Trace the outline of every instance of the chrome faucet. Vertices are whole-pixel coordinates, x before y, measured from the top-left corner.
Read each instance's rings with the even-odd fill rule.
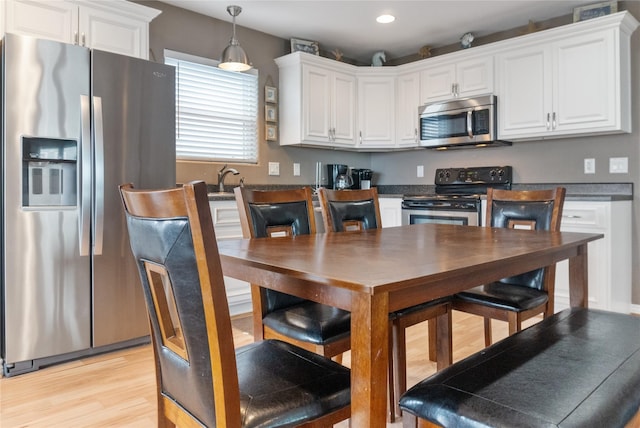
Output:
[[[226,175],[230,173],[234,175],[238,175],[239,173],[240,172],[233,168],[227,168],[227,164],[225,164],[218,172],[218,189],[219,193],[224,193],[224,180],[226,176]]]

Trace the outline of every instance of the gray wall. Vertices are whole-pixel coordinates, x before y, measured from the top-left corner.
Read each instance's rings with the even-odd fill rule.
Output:
[[[241,175],[249,184],[314,184],[315,162],[332,163],[344,163],[354,167],[366,167],[375,170],[374,184],[433,184],[434,170],[439,167],[494,165],[513,165],[515,183],[536,183],[633,182],[636,190],[633,203],[634,220],[632,233],[633,247],[633,303],[640,304],[640,215],[640,195],[640,127],[639,112],[640,88],[637,77],[640,72],[640,29],[632,37],[632,66],[633,134],[572,138],[516,143],[511,147],[443,152],[427,151],[423,150],[392,153],[364,154],[318,149],[279,147],[276,142],[264,142],[262,116],[260,122],[259,161],[257,165],[233,165],[242,172],[240,176],[229,176],[229,183],[235,184]],[[164,12],[150,24],[150,57],[163,62],[163,48],[217,59],[229,40],[231,33],[231,22],[220,21],[155,1],[136,1]],[[270,79],[273,85],[278,86],[278,72],[273,58],[289,53],[289,41],[238,26],[237,30],[239,41],[260,73],[260,88]],[[222,165],[203,162],[179,162],[177,168],[178,182],[201,179],[214,184],[217,180],[215,172]],[[608,157],[629,157],[629,174],[608,174]],[[583,158],[596,158],[596,175],[583,175]],[[620,2],[621,9],[629,9],[635,17],[640,18],[640,2]],[[280,162],[280,177],[267,176],[267,162]],[[302,176],[294,177],[292,173],[293,162],[301,163]],[[425,178],[416,178],[416,165],[425,165]],[[238,25],[243,22],[240,14]]]

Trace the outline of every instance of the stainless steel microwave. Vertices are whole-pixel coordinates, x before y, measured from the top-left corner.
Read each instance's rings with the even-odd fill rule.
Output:
[[[510,145],[510,143],[498,139],[497,116],[497,99],[495,95],[488,95],[475,98],[458,99],[449,101],[425,105],[419,109],[420,146],[439,149],[470,147],[483,147],[499,145]]]

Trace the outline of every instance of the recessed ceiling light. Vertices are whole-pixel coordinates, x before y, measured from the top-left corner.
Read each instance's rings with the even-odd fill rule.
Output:
[[[392,15],[384,14],[377,17],[376,20],[378,23],[382,23],[384,24],[393,22],[395,19],[396,18]]]

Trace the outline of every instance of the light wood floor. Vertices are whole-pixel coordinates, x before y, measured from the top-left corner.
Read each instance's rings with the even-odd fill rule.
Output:
[[[38,371],[13,377],[0,379],[0,428],[26,427],[70,427],[155,427],[155,383],[151,347],[147,345],[45,368]],[[453,342],[454,362],[482,349],[483,345],[482,318],[454,311]],[[408,328],[408,385],[413,384],[435,372],[435,363],[428,361],[426,323]],[[235,346],[239,346],[252,342],[250,317],[238,317],[233,320]],[[493,321],[494,341],[507,336],[506,323]],[[350,356],[348,352],[342,361],[346,365],[350,365]],[[348,422],[342,422],[338,427],[348,427]],[[402,422],[395,422],[391,427],[400,427]],[[526,327],[539,319],[525,323]]]

